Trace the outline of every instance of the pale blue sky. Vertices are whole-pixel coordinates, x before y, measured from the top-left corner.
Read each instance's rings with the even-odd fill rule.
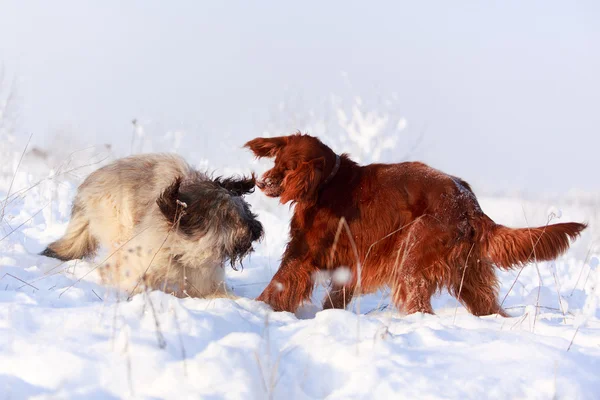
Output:
[[[34,132],[34,142],[42,144],[56,131],[65,129],[78,134],[77,146],[109,141],[129,148],[131,118],[137,117],[167,129],[185,130],[194,157],[215,157],[208,147],[223,137],[239,146],[261,133],[261,127],[283,99],[300,97],[307,108],[333,93],[360,95],[368,101],[398,93],[397,108],[414,131],[426,126],[425,141],[417,157],[436,167],[458,175],[480,187],[558,192],[576,188],[599,192],[600,182],[597,176],[600,141],[600,2],[594,1],[394,1],[367,2],[347,1],[261,2],[235,1],[108,1],[96,2],[66,1],[30,2],[0,0],[0,61],[18,77],[21,135]],[[236,166],[252,158],[237,147],[221,158],[233,157]],[[286,129],[289,133],[299,128],[291,121]],[[393,154],[386,154],[386,161],[394,161]],[[346,72],[352,87],[341,76]]]

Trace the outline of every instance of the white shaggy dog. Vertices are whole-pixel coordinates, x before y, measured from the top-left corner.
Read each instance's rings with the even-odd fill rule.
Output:
[[[252,250],[252,243],[262,237],[263,227],[241,195],[251,192],[255,183],[253,178],[210,179],[206,174],[193,169],[179,156],[164,154],[149,154],[133,156],[118,160],[95,171],[80,185],[73,205],[70,223],[64,236],[50,245],[40,254],[64,260],[69,260],[93,256],[100,245],[108,249],[108,255],[100,267],[105,282],[134,293],[146,288],[159,289],[181,296],[200,297],[226,295],[223,264],[228,259],[233,266]]]

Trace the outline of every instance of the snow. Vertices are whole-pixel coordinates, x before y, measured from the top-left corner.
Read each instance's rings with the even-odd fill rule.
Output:
[[[48,242],[60,236],[65,228],[76,185],[97,164],[66,174],[62,172],[90,163],[89,155],[80,155],[51,171],[36,157],[25,158],[16,175],[8,199],[13,174],[0,175],[0,204],[7,203],[0,229],[0,399],[88,399],[125,398],[148,399],[376,399],[399,398],[440,399],[520,398],[535,399],[596,399],[600,390],[600,273],[593,207],[584,202],[556,202],[480,196],[481,208],[496,221],[511,226],[545,224],[550,209],[560,221],[587,220],[591,226],[564,257],[552,263],[526,266],[510,293],[518,271],[501,273],[501,295],[512,318],[490,316],[479,318],[469,314],[447,293],[434,298],[435,315],[402,315],[391,307],[386,291],[354,300],[347,310],[320,310],[324,288],[316,290],[314,304],[307,304],[296,314],[273,312],[265,304],[254,301],[276,270],[285,243],[290,210],[257,192],[247,197],[265,227],[266,237],[238,272],[227,267],[227,278],[238,299],[178,299],[161,292],[137,295],[127,302],[122,294],[101,285],[91,262],[75,261],[64,263],[36,255]],[[348,279],[342,271],[334,279]],[[11,160],[13,171],[18,163]]]

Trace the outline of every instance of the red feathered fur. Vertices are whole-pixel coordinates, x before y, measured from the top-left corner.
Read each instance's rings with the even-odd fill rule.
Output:
[[[493,265],[507,269],[533,261],[552,260],[567,250],[571,240],[577,237],[587,225],[576,223],[564,223],[535,228],[513,229],[496,224],[483,213],[470,186],[462,180],[439,171],[419,162],[359,166],[344,154],[336,171],[336,154],[316,138],[298,134],[278,138],[257,138],[245,144],[259,157],[275,157],[275,166],[265,173],[257,185],[266,195],[296,204],[290,228],[290,240],[283,255],[280,268],[258,299],[270,304],[273,309],[294,312],[300,304],[311,297],[316,272],[332,271],[341,266],[350,268],[351,278],[346,282],[333,282],[324,304],[324,308],[345,308],[355,294],[373,292],[384,286],[391,288],[393,301],[398,308],[408,313],[419,312],[434,313],[429,298],[444,287],[474,315],[505,314],[497,300],[499,286]]]

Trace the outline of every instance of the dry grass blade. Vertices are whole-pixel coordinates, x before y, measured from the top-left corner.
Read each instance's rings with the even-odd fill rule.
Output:
[[[262,282],[254,282],[250,283],[240,284],[235,285],[235,287],[244,287],[258,285],[266,285],[270,283],[270,281],[264,281]]]
[[[167,292],[167,284],[168,278],[170,275],[171,266],[172,266],[173,255],[170,255],[167,267],[167,270],[165,274],[165,278],[163,282],[162,292]]]
[[[5,200],[4,200],[2,209],[0,213],[0,221],[2,221],[5,215],[5,209],[7,205],[9,196],[15,181],[17,173],[30,142],[33,135],[34,134],[31,134],[20,157],[16,168],[12,176],[12,177],[6,196]]]
[[[334,240],[330,254],[330,268],[333,268],[333,264],[334,256],[337,246],[337,245],[342,228],[342,224],[345,219],[344,217],[341,217],[339,222],[338,225],[335,236],[334,235]]]
[[[518,325],[520,326],[525,320],[529,315],[528,313],[525,313],[520,319],[511,326],[510,330],[512,330]]]
[[[574,342],[574,340],[580,328],[580,326],[578,326],[575,331],[573,336],[567,349],[567,353],[569,351],[572,346]]]
[[[44,272],[45,277],[46,276],[49,276],[54,275],[50,273],[54,271],[58,268],[68,262],[69,261],[61,261],[61,262],[48,270]],[[39,278],[42,279],[44,278]]]
[[[392,275],[394,276],[398,273],[398,268],[402,266],[407,253],[408,248],[407,244],[413,234],[410,230],[409,233],[404,241],[398,248],[393,268],[392,269]],[[377,305],[376,309],[380,309],[385,295],[385,292],[381,297],[381,298]],[[403,253],[402,263],[399,264],[400,254],[404,248],[404,255]]]
[[[135,292],[135,291],[139,286],[142,281],[143,281],[155,258],[158,253],[162,248],[170,235],[170,233],[173,231],[169,230],[159,248],[154,254],[149,263],[149,264],[142,275],[141,275],[133,289],[130,292],[127,299],[129,301],[132,297]]]
[[[219,292],[221,285],[223,286],[226,296],[229,297],[229,293],[227,291],[226,281],[221,281],[216,287],[214,291],[213,291],[209,301],[204,309],[207,310],[212,305],[214,300],[220,296],[216,296]],[[188,280],[186,276],[184,276],[184,283],[185,285],[189,284],[197,293],[201,293],[200,292],[196,286],[191,283],[192,282]],[[191,297],[186,290],[185,294],[189,297]]]
[[[400,271],[401,271],[407,256],[414,245],[413,243],[411,246],[411,240],[413,233],[412,228],[408,233],[407,237],[405,239],[401,244],[398,249],[398,251],[395,262],[394,267],[392,271],[394,277]],[[389,327],[391,324],[392,317],[392,313],[389,313],[389,315],[386,326],[386,332],[390,333],[389,332]],[[401,249],[405,249],[404,250],[401,262],[399,257]],[[400,263],[397,262],[400,261]]]
[[[590,268],[587,275],[583,285],[584,290],[586,285],[587,285],[587,281],[589,280],[589,276],[591,275],[592,269]]]
[[[23,280],[9,273],[5,273],[2,278],[0,278],[1,281],[4,277],[8,276],[21,282],[27,286],[28,286],[36,290],[40,290],[38,288]]]
[[[534,333],[537,320],[538,312],[539,314],[539,309],[541,290],[543,283],[540,271],[537,263],[535,263],[536,270],[538,275],[538,289],[536,297],[536,305],[535,309],[533,322],[532,327],[532,333],[533,331]]]
[[[585,268],[585,267],[589,261],[591,253],[592,248],[594,244],[594,242],[590,241],[590,244],[584,261],[583,266],[581,269],[575,284],[569,296],[572,296],[577,287],[582,275]]]
[[[499,312],[507,298],[513,289],[517,282],[522,272],[525,267],[525,265],[523,265],[515,278],[508,291],[501,302],[499,308],[498,312]],[[535,249],[546,229],[552,218],[548,218],[548,220],[542,231],[542,233],[539,237],[535,243],[533,243],[533,239],[530,231],[530,237],[532,240],[533,245],[532,250],[528,256],[528,260],[532,255],[535,257]]]
[[[558,308],[554,307],[542,306],[536,306],[540,309],[543,309],[553,311],[557,311],[561,312],[562,310]],[[526,305],[517,305],[515,306],[507,307],[506,310],[515,309],[520,309],[530,307]],[[567,311],[565,314],[570,316],[574,316],[575,315],[571,312]]]
[[[475,243],[473,243],[470,249],[464,266],[458,293],[457,296],[457,303],[454,314],[453,320],[453,324],[455,324],[455,322],[457,314],[458,307],[460,303],[460,296],[462,291],[464,279],[467,267],[468,267],[468,261],[469,259]]]
[[[127,373],[128,383],[131,395],[135,395],[134,387],[133,383],[132,366],[130,351],[130,342],[129,331],[130,330],[126,329],[124,331],[126,336],[126,340],[124,350],[126,357],[126,361]]]
[[[536,299],[536,305],[533,323],[532,326],[532,332],[534,332],[536,324],[539,311],[539,301],[541,292],[541,288],[543,284],[542,277],[540,272],[536,254],[535,252],[536,246],[539,241],[544,233],[546,228],[549,224],[553,218],[554,214],[551,214],[548,218],[546,224],[542,233],[535,244],[533,242],[533,238],[531,234],[531,230],[529,230],[530,238],[532,245],[532,250],[534,258],[534,264],[536,268],[536,271],[538,275],[538,291]],[[524,217],[527,225],[530,225],[527,218],[524,208],[522,207]],[[560,302],[560,294],[559,296],[559,304]]]
[[[333,269],[334,256],[341,233],[344,228],[347,235],[351,244],[353,251],[355,255],[357,265],[356,278],[356,286],[354,291],[354,295],[360,295],[360,285],[362,269],[357,247],[345,218],[342,216],[339,221],[338,226],[330,254],[330,269]],[[360,303],[358,298],[357,301],[357,313],[360,313]]]
[[[133,128],[132,133],[130,148],[130,154],[134,154],[134,149],[135,139],[137,128],[137,119],[134,118],[132,121]]]
[[[366,262],[371,250],[375,245],[396,233],[397,233],[407,228],[411,227],[411,225],[417,222],[423,218],[430,215],[424,214],[412,221],[393,231],[382,238],[376,241],[369,246],[367,253],[363,262],[363,268]],[[408,239],[413,235],[410,231],[408,236],[398,249],[392,271],[393,275],[397,273],[398,263],[402,249],[406,244]],[[376,309],[380,309],[383,300],[385,295],[385,292],[381,297]],[[406,246],[404,253],[402,262],[404,262],[404,257],[406,256],[408,248]]]
[[[48,203],[44,206],[29,218],[18,226],[10,231],[9,233],[4,236],[5,237],[0,238],[0,242],[1,242],[18,230],[27,223],[31,221],[34,218],[50,204],[51,203]]]
[[[170,236],[173,231],[178,228],[180,221],[184,214],[185,207],[182,202],[177,202],[176,214],[177,218],[172,224],[163,241],[157,250],[154,254],[149,263],[143,274],[141,275],[133,289],[130,292],[127,300],[129,301],[142,281],[143,281],[153,262],[156,257]],[[180,210],[179,207],[183,207]],[[165,285],[166,287],[166,280]]]
[[[269,313],[266,313],[265,316],[263,336],[266,343],[266,353],[267,363],[271,362],[270,361],[270,341],[269,318]],[[269,389],[267,384],[267,380],[264,373],[263,368],[258,351],[255,351],[254,353],[261,379],[260,379],[263,389],[265,393],[269,393]]]
[[[113,351],[116,343],[115,338],[116,340],[118,315],[120,303],[120,293],[119,286],[117,283],[117,288],[115,288],[115,295],[116,299],[113,316],[111,340],[113,349]],[[144,306],[145,308],[145,304],[144,302]]]
[[[156,312],[154,305],[152,301],[148,292],[146,291],[145,293],[147,302],[150,306],[154,320],[155,324],[155,330],[157,338],[159,348],[164,349],[166,346],[166,341],[163,334],[162,333],[159,321]]]
[[[34,184],[26,188],[17,191],[11,194],[8,198],[8,204],[10,204],[18,198],[18,196],[21,196],[40,185],[42,183],[46,181],[51,180],[78,170],[84,168],[101,163],[110,157],[108,155],[102,159],[94,162],[82,165],[65,171],[60,173],[56,173],[46,178],[42,179],[38,181]]]
[[[68,266],[64,268],[51,274],[46,273],[42,276],[32,280],[28,282],[28,283],[32,284],[43,280],[63,273],[67,271],[70,267]],[[17,288],[20,289],[26,285],[24,285]],[[53,288],[57,285],[55,285],[51,288]],[[52,268],[55,269],[55,268],[56,267]]]
[[[370,245],[365,256],[365,258],[363,262],[363,266],[365,265],[372,248],[377,244],[382,241],[399,232],[409,227],[413,224],[417,222],[426,216],[430,216],[426,214],[425,214],[418,217],[412,221],[395,230],[381,238],[376,241]]]
[[[372,243],[367,250],[365,258],[361,264],[360,261],[356,244],[351,234],[349,226],[345,218],[341,216],[334,238],[334,240],[330,254],[330,268],[334,268],[333,267],[334,256],[341,233],[342,229],[345,229],[351,243],[355,256],[357,260],[357,265],[359,270],[365,265],[368,258],[373,247],[382,241],[399,232],[406,228],[415,223],[427,215],[423,215],[393,231],[381,238]]]
[[[261,361],[257,351],[254,352],[255,360],[258,366],[258,370],[261,378],[260,381],[262,385],[264,393],[268,393],[269,392],[263,370]]]
[[[6,128],[9,123],[9,118],[7,118],[7,110],[10,111],[14,105],[16,93],[16,78],[12,79],[8,88],[5,88],[5,82],[6,70],[4,65],[0,65],[0,92],[4,92],[8,93],[4,100],[0,97],[0,133],[6,129],[6,131],[11,131],[10,127]]]
[[[43,276],[37,278],[30,281],[29,283],[32,284],[35,282],[38,282],[48,278],[62,273],[66,271],[71,267],[67,265],[65,268],[64,268],[56,272],[50,274],[49,272],[55,270],[60,266],[66,263],[68,261],[64,261],[59,264],[58,265],[53,267],[49,270],[45,272]],[[23,285],[16,289],[20,289],[24,287],[26,285]],[[57,285],[55,285],[51,288],[53,288]],[[47,289],[50,290],[52,289]]]
[[[90,271],[86,272],[83,276],[78,279],[71,285],[66,288],[59,296],[59,298],[78,283],[82,281],[83,279],[102,265],[107,261],[115,254],[132,240],[147,230],[149,228],[145,228],[129,239],[121,245],[99,263],[96,264]]]
[[[96,297],[101,301],[103,301],[103,300],[93,289],[91,290]]]
[[[382,238],[376,241],[370,245],[365,256],[365,258],[363,262],[363,265],[365,265],[368,258],[372,249],[375,245],[388,238],[394,234],[399,232],[406,228],[409,225],[416,221],[419,217],[410,223],[403,226],[386,235]]]
[[[559,303],[560,311],[562,312],[563,316],[563,320],[565,324],[567,323],[566,318],[566,313],[563,305],[562,298],[560,294],[560,286],[557,275],[555,270],[553,270],[553,278],[554,276],[556,290]]]
[[[185,346],[182,335],[177,313],[175,308],[173,306],[172,310],[173,310],[175,326],[178,336],[180,345],[182,361],[183,363],[184,376],[187,376],[187,354]]]
[[[356,350],[357,356],[359,353],[359,348],[360,326],[360,300],[361,290],[362,268],[357,247],[349,227],[344,217],[340,218],[340,223],[345,229],[345,231],[348,236],[350,243],[356,259],[357,267],[357,275],[356,284],[354,292],[354,296],[357,296],[356,304],[357,324],[357,337]]]

